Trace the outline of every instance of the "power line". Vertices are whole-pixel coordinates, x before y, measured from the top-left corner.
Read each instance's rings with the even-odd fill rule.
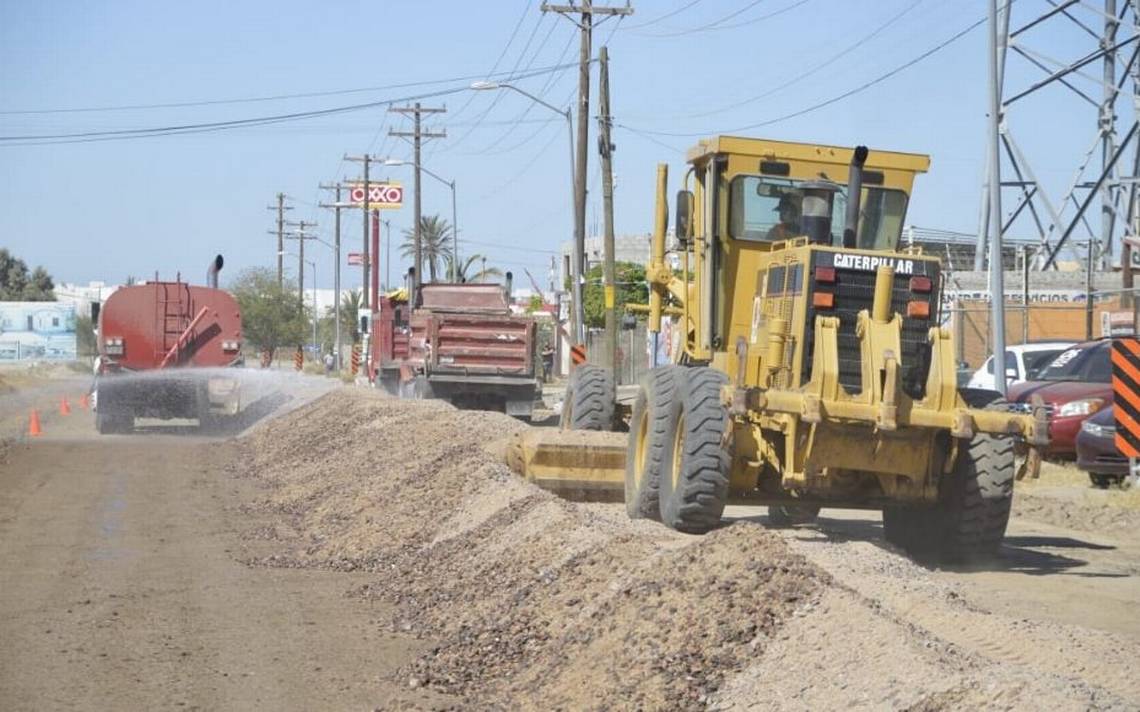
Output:
[[[477,79],[488,79],[495,75],[499,65],[506,55],[533,4],[533,0],[526,0],[523,10],[515,24],[511,34],[491,69],[484,77],[474,77]],[[471,94],[459,109],[452,113],[452,117],[456,117],[463,113],[474,100],[475,96]]]
[[[662,33],[652,33],[634,32],[640,36],[658,38],[666,38],[682,36],[697,33],[733,29],[753,24],[777,16],[809,2],[809,0],[799,0],[793,4],[772,12],[734,24],[726,25],[724,23],[759,5],[763,0],[755,0],[751,3],[711,23],[698,27]]]
[[[702,118],[707,116],[718,115],[734,109],[754,103],[796,84],[816,74],[872,40],[913,10],[926,0],[914,0],[910,4],[870,32],[822,62],[808,70],[797,75],[761,93],[731,104],[711,110],[679,115],[674,115],[674,118]]]
[[[692,0],[678,9],[677,9],[640,24],[625,27],[626,30],[635,30],[650,26],[681,13],[704,0]]]
[[[104,131],[89,131],[59,134],[34,134],[10,136],[0,136],[0,142],[10,142],[2,145],[36,145],[46,143],[76,143],[207,132],[252,126],[259,126],[351,112],[422,99],[449,95],[470,90],[467,85],[420,94],[325,109],[242,119],[147,128]],[[528,78],[546,73],[536,70],[518,78]]]
[[[91,107],[20,110],[0,110],[0,115],[16,115],[107,112],[134,110],[148,110],[266,102],[306,98],[313,98],[434,85],[499,77],[509,74],[508,72],[497,72],[493,69],[490,73],[446,78],[349,89],[275,95],[255,97],[162,103]],[[549,66],[533,70],[542,73],[567,68],[563,66]]]
[[[747,131],[799,117],[826,107],[862,92],[898,74],[943,49],[986,22],[985,17],[968,26],[946,40],[906,62],[871,80],[838,95],[796,111],[777,117],[748,125],[715,131],[685,132],[666,132],[635,128],[627,125],[619,124],[614,125],[649,138],[647,135],[688,138],[716,134],[730,134]]]
[[[503,92],[496,92],[490,104],[478,117],[475,125],[471,127],[450,144],[451,149],[462,144],[490,113],[502,98]],[[539,28],[545,19],[545,15],[539,14],[525,45],[519,53],[511,72],[506,78],[511,81],[519,69]],[[528,67],[534,62],[536,57],[532,57]]]
[[[500,136],[485,147],[473,153],[477,154],[489,153],[498,146],[516,130],[524,121],[534,107],[535,102],[527,102],[523,111],[516,116],[514,120],[509,122],[509,126]],[[551,36],[558,27],[558,22],[553,22],[532,58],[531,63],[536,59],[538,54],[548,43]],[[562,53],[557,61],[561,63],[573,39],[572,33],[567,43],[564,47]],[[548,87],[553,76],[548,78],[543,87]],[[545,89],[537,94],[541,99],[545,92],[550,89]],[[484,125],[491,123],[487,121]]]

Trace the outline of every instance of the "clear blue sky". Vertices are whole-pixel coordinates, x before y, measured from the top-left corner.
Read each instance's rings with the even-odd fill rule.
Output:
[[[232,120],[330,108],[458,88],[492,72],[521,72],[577,60],[576,30],[565,18],[539,12],[540,0],[314,2],[156,2],[143,0],[27,2],[0,0],[0,136],[59,134]],[[279,190],[293,197],[292,219],[319,220],[321,235],[331,240],[333,214],[318,208],[318,183],[358,175],[358,166],[340,160],[345,152],[411,157],[406,142],[386,136],[390,127],[407,130],[410,122],[380,107],[293,122],[216,132],[116,141],[0,147],[0,243],[34,265],[44,265],[59,281],[121,280],[180,271],[199,281],[212,254],[225,253],[229,277],[248,266],[274,264],[273,214],[265,209]],[[843,93],[921,54],[985,15],[984,0],[638,0],[632,18],[607,21],[595,31],[595,46],[609,41],[614,119],[624,127],[615,132],[616,218],[618,233],[645,233],[651,227],[654,163],[667,159],[676,186],[684,149],[701,136],[775,119]],[[563,119],[513,93],[460,91],[423,101],[449,110],[428,123],[449,133],[426,150],[423,165],[457,182],[461,251],[479,251],[524,281],[525,266],[545,285],[549,257],[570,234],[568,157]],[[820,110],[741,134],[931,153],[933,171],[918,182],[908,222],[929,227],[974,231],[985,144],[986,36],[984,25],[941,51],[880,84]],[[1047,130],[1024,129],[1022,139],[1044,182],[1063,183],[1091,135],[1093,114],[1044,98],[1017,111],[1038,111]],[[414,83],[438,83],[302,98],[172,108],[53,113],[9,112],[243,99]],[[574,69],[518,80],[518,85],[562,107],[573,99],[578,74]],[[1048,28],[1034,40],[1056,57],[1082,52],[1080,35]],[[424,211],[450,217],[450,191],[425,175]],[[589,230],[601,223],[597,154],[591,150]],[[331,257],[326,247],[309,245],[318,262],[318,286],[331,287]],[[360,215],[345,213],[345,249],[359,249]],[[411,225],[410,194],[404,210],[387,214],[396,232]],[[776,88],[849,47],[849,52],[804,80]],[[390,168],[380,174],[411,184],[410,168]],[[1023,83],[1033,75],[1011,69],[1010,80]],[[345,271],[345,286],[358,285],[357,271]],[[393,277],[406,269],[402,259],[392,267]],[[643,133],[693,133],[694,138]]]

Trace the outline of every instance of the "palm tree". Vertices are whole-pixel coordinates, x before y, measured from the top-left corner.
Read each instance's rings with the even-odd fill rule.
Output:
[[[455,271],[457,282],[484,282],[491,278],[503,277],[503,271],[496,267],[486,267],[486,256],[481,254],[473,254],[465,258],[461,258]],[[453,268],[453,260],[449,254],[446,259],[446,264],[450,274]],[[479,270],[468,275],[468,271],[472,269],[477,262],[481,265]]]
[[[437,274],[440,263],[447,260],[451,253],[450,242],[453,228],[445,219],[441,219],[438,215],[421,216],[420,226],[422,258],[428,269],[431,283],[437,281]],[[404,229],[403,234],[405,239],[400,248],[401,257],[414,259],[415,252],[414,241],[414,229]]]

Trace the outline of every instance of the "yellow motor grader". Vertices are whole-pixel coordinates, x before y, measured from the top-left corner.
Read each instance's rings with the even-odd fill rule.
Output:
[[[521,474],[572,497],[596,499],[620,490],[630,516],[657,519],[677,530],[701,534],[717,526],[727,503],[767,504],[774,523],[810,522],[823,506],[882,510],[886,539],[911,551],[960,560],[985,555],[999,546],[1009,519],[1017,449],[1026,455],[1022,468],[1036,468],[1048,434],[1043,407],[1014,412],[995,392],[958,390],[951,332],[940,322],[941,273],[938,258],[899,244],[914,177],[930,167],[925,155],[719,136],[699,143],[687,155],[688,169],[676,205],[674,261],[666,261],[667,165],[658,165],[655,225],[647,274],[651,289],[647,311],[650,331],[660,333],[663,317],[673,321],[675,364],[653,369],[641,382],[626,436],[595,431],[613,429],[615,409],[613,375],[598,366],[581,366],[572,373],[563,409],[563,430],[530,430],[508,449],[508,462]]]

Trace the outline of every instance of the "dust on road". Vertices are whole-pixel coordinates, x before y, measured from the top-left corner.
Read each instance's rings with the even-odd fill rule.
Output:
[[[91,414],[54,418],[42,439],[14,446],[0,467],[0,569],[6,573],[0,596],[0,703],[5,710],[81,709],[369,709],[380,699],[431,700],[424,692],[410,698],[404,689],[393,689],[384,673],[410,661],[426,644],[382,630],[389,613],[383,604],[345,598],[344,591],[367,580],[319,571],[249,569],[240,561],[262,555],[263,542],[244,534],[260,522],[239,506],[258,497],[253,483],[224,475],[239,455],[236,443],[200,437],[189,426],[149,424],[145,433],[104,438],[95,434]]]

